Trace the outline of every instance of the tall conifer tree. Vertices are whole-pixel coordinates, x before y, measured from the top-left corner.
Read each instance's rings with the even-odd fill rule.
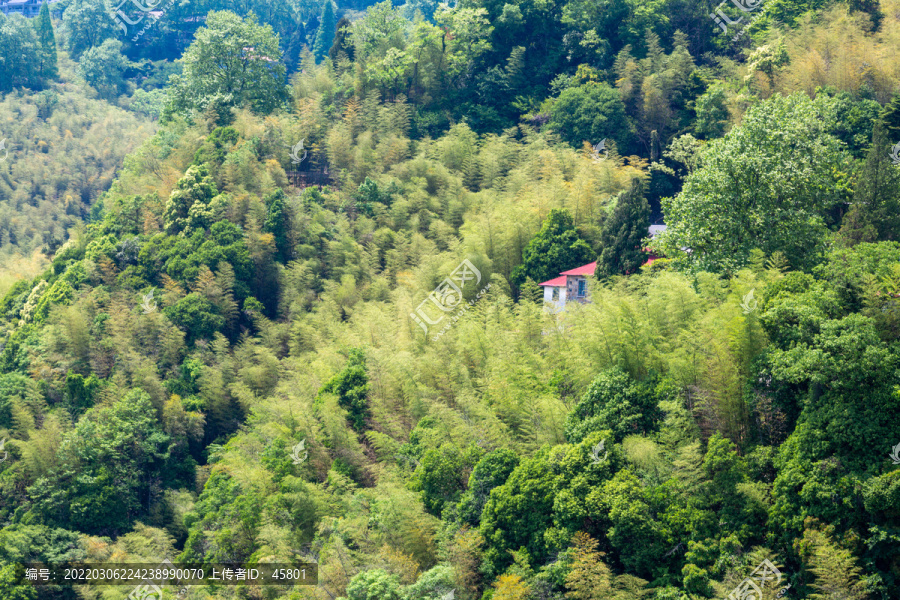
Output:
[[[859,172],[852,208],[844,220],[841,231],[845,238],[853,242],[870,241],[874,232],[878,240],[900,240],[900,169],[893,165],[891,155],[893,145],[883,122],[877,122],[873,131],[873,142],[864,164]],[[900,143],[899,139],[893,143]]]
[[[596,275],[601,278],[633,272],[639,268],[647,257],[642,247],[642,241],[648,234],[650,208],[643,194],[643,185],[639,179],[633,179],[630,190],[620,193],[614,211],[604,224],[601,235],[602,249],[597,262]]]
[[[39,15],[34,24],[39,44],[39,53],[38,76],[43,80],[54,79],[58,76],[57,63],[57,49],[55,37],[49,11],[48,4],[45,0],[42,5]]]
[[[336,23],[333,4],[330,0],[326,0],[323,7],[320,23],[316,36],[313,49],[317,62],[322,60],[328,53],[334,41],[336,27]]]
[[[328,53],[333,63],[337,64],[339,57],[339,53],[344,52],[350,60],[354,60],[354,50],[350,30],[352,23],[348,18],[343,17],[336,23],[334,41]]]

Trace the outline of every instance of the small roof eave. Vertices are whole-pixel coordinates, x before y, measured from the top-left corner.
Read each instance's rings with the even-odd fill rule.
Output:
[[[538,284],[539,286],[558,287],[566,287],[566,276],[561,276]]]

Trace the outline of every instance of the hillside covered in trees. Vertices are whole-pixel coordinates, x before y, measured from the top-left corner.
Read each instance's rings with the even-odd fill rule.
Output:
[[[162,586],[154,598],[304,600],[775,600],[895,600],[900,587],[900,0],[767,0],[763,3],[605,0],[433,3],[225,2],[170,3],[125,24],[97,0],[60,0],[33,18],[0,15],[0,512],[0,599],[117,600],[136,598],[134,586],[33,586],[20,580],[27,563],[317,563],[316,585]],[[548,311],[539,283],[595,260],[588,301]],[[761,564],[777,570],[777,580],[753,580]],[[665,231],[649,239],[648,226],[664,223]]]

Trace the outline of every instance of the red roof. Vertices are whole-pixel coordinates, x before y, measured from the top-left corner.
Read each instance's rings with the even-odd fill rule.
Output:
[[[565,276],[568,275],[594,275],[596,268],[596,261],[595,261],[571,270],[562,272],[561,275]]]
[[[564,275],[559,277],[555,278],[542,283],[538,284],[540,286],[563,287],[566,285],[567,278]]]

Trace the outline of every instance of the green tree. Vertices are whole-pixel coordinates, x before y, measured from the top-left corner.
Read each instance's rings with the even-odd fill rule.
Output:
[[[58,73],[57,68],[57,45],[50,15],[49,6],[47,2],[42,2],[41,9],[39,15],[34,24],[40,48],[40,61],[37,67],[37,76],[44,80],[56,78]]]
[[[473,525],[477,525],[480,521],[482,511],[492,490],[501,485],[506,481],[519,462],[518,456],[511,450],[504,448],[500,448],[487,454],[478,461],[469,477],[468,488],[459,503],[459,513],[461,518]]]
[[[260,490],[251,485],[243,485],[225,471],[213,471],[202,493],[186,519],[191,528],[183,551],[178,560],[185,562],[242,562],[247,560],[258,547],[256,540],[266,499]]]
[[[605,83],[591,83],[565,89],[552,105],[549,126],[569,143],[580,148],[585,141],[596,144],[605,139],[615,140],[620,153],[631,148],[633,128],[628,118],[619,92]]]
[[[291,244],[288,236],[290,229],[290,221],[288,209],[285,203],[285,193],[279,188],[264,198],[264,202],[267,208],[267,213],[264,225],[264,231],[272,234],[275,240],[278,259],[285,264],[291,257]]]
[[[126,82],[123,76],[125,71],[133,64],[122,54],[122,42],[116,39],[107,39],[100,46],[90,48],[83,53],[79,62],[77,71],[79,76],[98,91],[102,97],[110,100],[115,98],[126,90]]]
[[[604,484],[601,494],[603,509],[611,525],[607,533],[608,540],[621,562],[630,573],[640,576],[650,576],[658,566],[660,558],[666,551],[666,535],[664,527],[657,518],[652,495],[630,470],[625,469],[619,472],[611,479]]]
[[[846,155],[829,131],[831,125],[822,109],[803,93],[787,97],[775,95],[750,109],[739,126],[732,129],[725,137],[709,142],[702,153],[702,166],[687,176],[682,192],[673,198],[663,198],[662,203],[668,228],[654,240],[653,246],[682,265],[697,270],[734,272],[747,263],[752,249],[759,248],[768,256],[780,250],[794,268],[812,265],[822,252],[827,236],[829,211],[846,198],[844,178]]]
[[[457,501],[465,488],[468,474],[472,467],[474,457],[471,452],[464,453],[453,444],[445,444],[439,449],[433,448],[426,451],[423,456],[411,482],[411,488],[415,491],[421,491],[423,502],[427,511],[439,517],[445,505]]]
[[[316,33],[315,41],[313,45],[313,52],[317,61],[321,61],[328,54],[334,42],[336,30],[336,22],[333,3],[329,0],[324,1],[319,26]]]
[[[390,194],[381,192],[376,182],[367,176],[363,182],[359,186],[355,195],[357,208],[359,212],[368,216],[373,216],[374,203],[390,204]]]
[[[86,553],[79,543],[80,537],[78,533],[60,528],[52,528],[40,525],[13,524],[0,529],[0,562],[7,563],[41,562],[46,563],[84,560]]]
[[[37,600],[37,591],[30,583],[21,584],[16,583],[24,581],[25,571],[25,567],[22,565],[12,563],[0,566],[0,596],[6,600]]]
[[[102,381],[93,374],[86,378],[79,374],[70,371],[66,376],[65,385],[65,393],[70,412],[76,418],[88,409],[94,405],[95,396],[102,386]]]
[[[714,139],[722,136],[728,123],[729,115],[726,103],[727,98],[724,86],[718,85],[712,87],[695,101],[696,120],[693,128],[700,139]]]
[[[238,142],[240,137],[238,132],[233,127],[227,126],[222,127],[216,127],[209,135],[202,146],[197,150],[194,156],[194,164],[201,165],[208,162],[213,169],[220,168],[229,152]]]
[[[647,386],[638,383],[618,367],[612,367],[600,373],[593,381],[583,397],[568,416],[566,422],[566,437],[572,443],[577,443],[591,433],[606,430],[612,430],[616,442],[620,442],[626,435],[652,432],[662,415],[658,407],[656,397]]]
[[[195,35],[195,39],[182,58],[183,70],[181,75],[173,75],[170,80],[170,111],[204,110],[213,99],[221,98],[230,105],[241,107],[246,103],[257,113],[267,114],[283,104],[289,98],[285,84],[286,70],[282,63],[278,37],[269,25],[260,25],[252,12],[245,20],[230,11],[213,11],[208,14],[205,26],[200,28]]]
[[[0,376],[0,427],[11,430],[14,426],[14,405],[18,404],[23,407],[38,406],[41,401],[40,392],[34,381],[21,373],[7,373]]]
[[[570,214],[564,209],[552,209],[541,229],[523,250],[523,262],[513,270],[511,280],[516,286],[522,286],[528,277],[539,283],[558,276],[560,272],[580,266],[591,261],[593,257],[593,253],[587,243],[579,237]]]
[[[557,487],[556,477],[548,457],[551,448],[545,446],[533,457],[523,459],[513,471],[505,483],[492,491],[482,513],[480,531],[485,540],[485,570],[495,575],[502,572],[514,561],[510,552],[524,548],[531,560],[539,562],[546,558],[548,550],[543,533],[552,525],[554,498]]]
[[[165,206],[164,218],[165,228],[168,233],[172,234],[183,232],[187,235],[199,226],[204,227],[210,224],[203,222],[203,216],[212,199],[218,194],[216,186],[205,165],[192,165],[178,181]]]
[[[352,23],[348,18],[342,17],[337,23],[335,27],[335,32],[334,41],[328,52],[328,54],[333,63],[337,64],[340,53],[344,52],[351,61],[355,58],[350,30]]]
[[[765,526],[767,516],[764,511],[761,515],[753,515],[754,503],[748,502],[748,498],[740,492],[749,479],[747,466],[743,458],[738,455],[736,444],[716,433],[709,441],[703,461],[703,467],[706,477],[710,481],[708,501],[708,505],[722,519],[732,524],[732,529],[737,529],[743,525],[748,529]],[[754,517],[759,517],[759,522],[747,522]]]
[[[154,120],[158,120],[164,111],[166,102],[166,91],[158,88],[148,92],[142,89],[136,89],[131,99],[128,109],[137,114]]]
[[[74,59],[78,60],[84,52],[91,48],[100,46],[105,40],[117,37],[119,29],[115,21],[108,12],[104,3],[90,0],[74,0],[63,12],[62,22],[67,48]]]
[[[900,93],[894,95],[889,103],[883,109],[880,116],[882,122],[887,132],[888,137],[895,143],[900,142]]]
[[[544,293],[543,289],[533,280],[527,276],[524,282],[520,287],[519,294],[520,303],[522,301],[531,301],[539,305],[543,305]]]
[[[615,275],[634,273],[645,262],[647,255],[644,251],[642,241],[647,237],[650,215],[650,207],[643,194],[643,186],[640,179],[634,178],[630,189],[619,194],[612,215],[604,222],[601,234],[601,243],[602,249],[598,258],[595,275],[599,278],[605,279]]]
[[[366,369],[365,355],[362,350],[354,348],[350,350],[347,362],[343,370],[335,375],[321,387],[320,393],[332,393],[338,397],[338,405],[348,411],[348,417],[354,429],[360,432],[364,430],[366,419],[370,417],[367,397],[369,387]]]
[[[354,576],[346,587],[346,600],[402,600],[402,587],[398,576],[390,574],[380,568],[361,572]]]
[[[900,408],[897,404],[893,376],[898,360],[888,344],[882,340],[873,320],[860,314],[852,314],[839,319],[826,320],[820,324],[820,330],[811,341],[802,341],[790,349],[773,353],[771,360],[775,377],[800,386],[808,395],[799,421],[808,425],[803,431],[804,454],[815,460],[821,460],[832,455],[840,456],[848,466],[864,470],[880,458],[879,440],[890,439],[893,429],[900,420]]]
[[[211,339],[215,333],[221,330],[225,324],[225,320],[217,308],[208,299],[197,293],[191,293],[181,299],[173,305],[163,310],[171,321],[185,332],[187,341],[191,343],[198,339]]]
[[[842,236],[852,242],[867,241],[875,241],[862,231],[868,229],[874,232],[878,240],[900,240],[900,169],[893,165],[890,156],[892,144],[882,123],[878,122],[874,127],[872,145],[865,162],[857,177],[857,183],[852,207],[846,218],[841,230]]]
[[[147,393],[140,390],[133,390],[113,404],[91,409],[65,437],[59,451],[59,466],[46,477],[38,479],[28,491],[35,502],[31,509],[35,517],[46,523],[93,534],[112,535],[129,530],[135,518],[151,509],[148,503],[160,495],[168,464],[171,438],[160,429],[156,412]]]
[[[404,600],[442,600],[446,598],[448,591],[458,587],[458,580],[454,569],[445,565],[437,565],[421,575],[414,584],[408,586],[403,590]]]
[[[40,84],[36,68],[40,63],[40,48],[39,39],[29,21],[20,15],[14,15],[8,16],[0,14],[0,92],[7,92],[18,86],[36,87]]]
[[[831,133],[838,139],[845,143],[854,157],[864,159],[872,145],[874,125],[879,122],[879,116],[882,111],[882,106],[877,101],[867,98],[860,98],[846,90],[827,97],[825,92],[833,93],[831,89],[819,91],[816,99],[828,107],[833,115],[834,128]]]

